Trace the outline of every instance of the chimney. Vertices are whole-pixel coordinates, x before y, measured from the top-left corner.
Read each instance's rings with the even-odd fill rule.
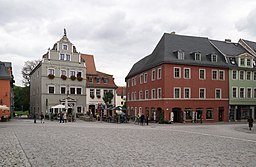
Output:
[[[231,43],[231,39],[225,39],[226,44],[227,43]]]
[[[172,32],[170,33],[174,35],[175,35],[175,31],[174,31]]]

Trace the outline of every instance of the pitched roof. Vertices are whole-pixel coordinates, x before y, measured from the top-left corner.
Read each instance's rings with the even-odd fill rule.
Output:
[[[174,34],[169,34],[165,33],[162,37],[157,45],[151,54],[145,57],[134,64],[132,68],[128,74],[126,78],[128,78],[155,67],[162,64],[182,64],[191,65],[210,66],[221,67],[226,68],[226,61],[224,56],[215,48],[210,43],[208,38],[204,37],[200,37],[186,36]],[[208,54],[214,54],[218,55],[218,62],[211,62],[210,58],[209,58]],[[177,58],[177,51],[183,50],[185,55],[183,60]],[[201,61],[195,61],[193,54],[197,52],[201,52]]]
[[[243,40],[250,48],[254,50],[255,53],[256,51],[256,42],[245,40],[243,38]]]
[[[92,74],[96,75],[97,73],[95,64],[94,60],[94,56],[93,55],[85,54],[81,54],[81,58],[85,61],[86,67],[86,73],[88,74]]]

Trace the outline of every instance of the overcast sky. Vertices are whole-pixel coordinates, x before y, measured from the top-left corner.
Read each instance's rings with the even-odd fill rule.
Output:
[[[63,29],[66,28],[68,38],[76,47],[79,52],[94,55],[97,70],[105,73],[112,74],[118,86],[124,86],[126,76],[134,63],[151,53],[158,42],[164,33],[169,33],[173,31],[180,35],[201,36],[219,40],[230,39],[236,43],[240,38],[256,41],[256,0],[182,0],[83,0],[0,0],[0,61],[12,62],[16,85],[22,85],[22,77],[21,70],[25,61],[32,60],[41,59],[43,54],[57,42],[63,35]]]

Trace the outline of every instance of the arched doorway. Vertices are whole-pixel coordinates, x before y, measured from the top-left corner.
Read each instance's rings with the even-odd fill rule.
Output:
[[[182,108],[172,108],[173,116],[173,122],[177,122],[182,123],[183,121],[183,113],[181,109]]]

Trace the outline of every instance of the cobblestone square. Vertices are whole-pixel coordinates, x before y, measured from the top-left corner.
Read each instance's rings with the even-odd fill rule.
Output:
[[[13,119],[9,122],[0,122],[0,166],[33,166],[37,167],[50,166],[71,166],[114,167],[125,166],[123,167],[179,166],[256,166],[256,130],[248,131],[248,124],[172,124],[168,125],[150,124],[147,126],[134,125],[133,123],[125,124],[120,124],[93,122],[87,122],[79,121],[71,123],[62,123],[47,121],[42,125],[39,120],[35,125],[32,120],[22,119]]]

